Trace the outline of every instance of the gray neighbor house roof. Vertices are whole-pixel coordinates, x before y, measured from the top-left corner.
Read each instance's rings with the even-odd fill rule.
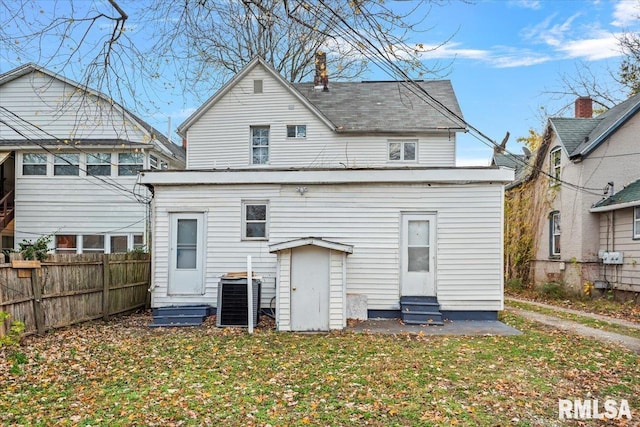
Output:
[[[549,121],[569,155],[570,159],[575,160],[587,156],[640,109],[640,94],[637,94],[601,114],[594,118],[550,118]]]
[[[601,212],[627,208],[627,207],[640,206],[640,179],[626,186],[625,188],[611,196],[600,201],[592,207],[591,212]]]

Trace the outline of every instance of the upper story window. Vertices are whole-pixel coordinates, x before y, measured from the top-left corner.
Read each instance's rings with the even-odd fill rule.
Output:
[[[248,240],[263,240],[268,238],[268,203],[265,201],[245,201],[242,205],[242,238]]]
[[[559,184],[561,173],[561,148],[557,147],[550,152],[550,171],[549,173],[551,177],[551,185],[555,185]]]
[[[79,175],[79,154],[55,154],[54,157],[54,175],[59,176],[66,176]]]
[[[306,125],[287,125],[287,138],[306,138]]]
[[[635,208],[634,206],[634,212],[633,231],[633,238],[636,239],[640,239],[640,206],[636,206]]]
[[[390,141],[388,145],[388,161],[408,161],[415,162],[417,159],[417,141]]]
[[[159,163],[158,158],[152,155],[150,155],[149,159],[149,163],[150,169],[159,169]]]
[[[47,174],[47,154],[36,154],[33,153],[29,154],[23,154],[23,175],[43,175],[43,176]]]
[[[144,161],[142,153],[118,153],[118,176],[132,176],[137,175],[138,171],[143,170]]]
[[[264,127],[251,127],[251,164],[257,165],[262,164],[268,164],[269,160],[269,126]]]
[[[89,176],[111,176],[111,153],[92,153],[87,155],[86,160],[86,174]]]
[[[550,251],[550,257],[555,258],[559,257],[561,253],[560,240],[561,229],[560,228],[560,212],[555,211],[550,214],[549,218],[550,236],[550,241],[549,245]]]

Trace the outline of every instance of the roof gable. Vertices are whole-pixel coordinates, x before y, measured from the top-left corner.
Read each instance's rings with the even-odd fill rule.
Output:
[[[36,64],[28,63],[0,75],[0,86],[8,83],[32,73],[39,73],[46,76],[78,89],[84,93],[94,96],[107,103],[118,111],[125,118],[140,129],[149,137],[149,143],[153,145],[160,151],[183,162],[186,157],[185,152],[183,148],[172,143],[167,137],[152,126],[104,94],[49,70]],[[124,142],[132,142],[119,139],[113,140],[103,140],[95,141],[96,144],[115,144],[120,145]],[[59,142],[53,138],[50,140],[39,140],[38,145],[54,143]],[[83,143],[95,143],[86,138],[82,138]]]
[[[315,237],[308,237],[275,244],[269,245],[269,251],[272,253],[304,246],[315,246],[338,251],[348,254],[353,253],[353,246],[330,241]]]
[[[277,81],[331,129],[337,132],[370,133],[411,133],[441,131],[462,131],[466,129],[462,114],[450,81],[444,80],[409,82],[395,81],[373,82],[330,82],[328,91],[318,90],[313,83],[289,83],[269,64],[260,57],[256,57],[201,106],[178,127],[178,133],[184,136],[188,129],[228,93],[257,66],[262,66]]]

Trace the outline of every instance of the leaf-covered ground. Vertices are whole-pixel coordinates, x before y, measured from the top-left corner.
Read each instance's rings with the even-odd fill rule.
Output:
[[[210,322],[198,329],[148,329],[149,316],[138,314],[103,323],[97,322],[50,333],[43,338],[31,337],[14,352],[0,349],[0,425],[174,425],[287,426],[291,425],[472,426],[636,425],[640,419],[640,357],[619,348],[531,324],[507,313],[502,320],[525,332],[522,336],[500,337],[385,336],[348,333],[314,334],[278,333],[264,327],[251,336],[240,330],[215,328]],[[632,411],[632,421],[558,421],[558,399],[627,399]]]

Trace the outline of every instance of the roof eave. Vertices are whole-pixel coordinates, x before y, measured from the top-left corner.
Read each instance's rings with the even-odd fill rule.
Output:
[[[607,212],[616,210],[640,206],[640,200],[635,200],[629,202],[621,203],[606,205],[607,206],[592,207],[589,211],[593,213]]]

